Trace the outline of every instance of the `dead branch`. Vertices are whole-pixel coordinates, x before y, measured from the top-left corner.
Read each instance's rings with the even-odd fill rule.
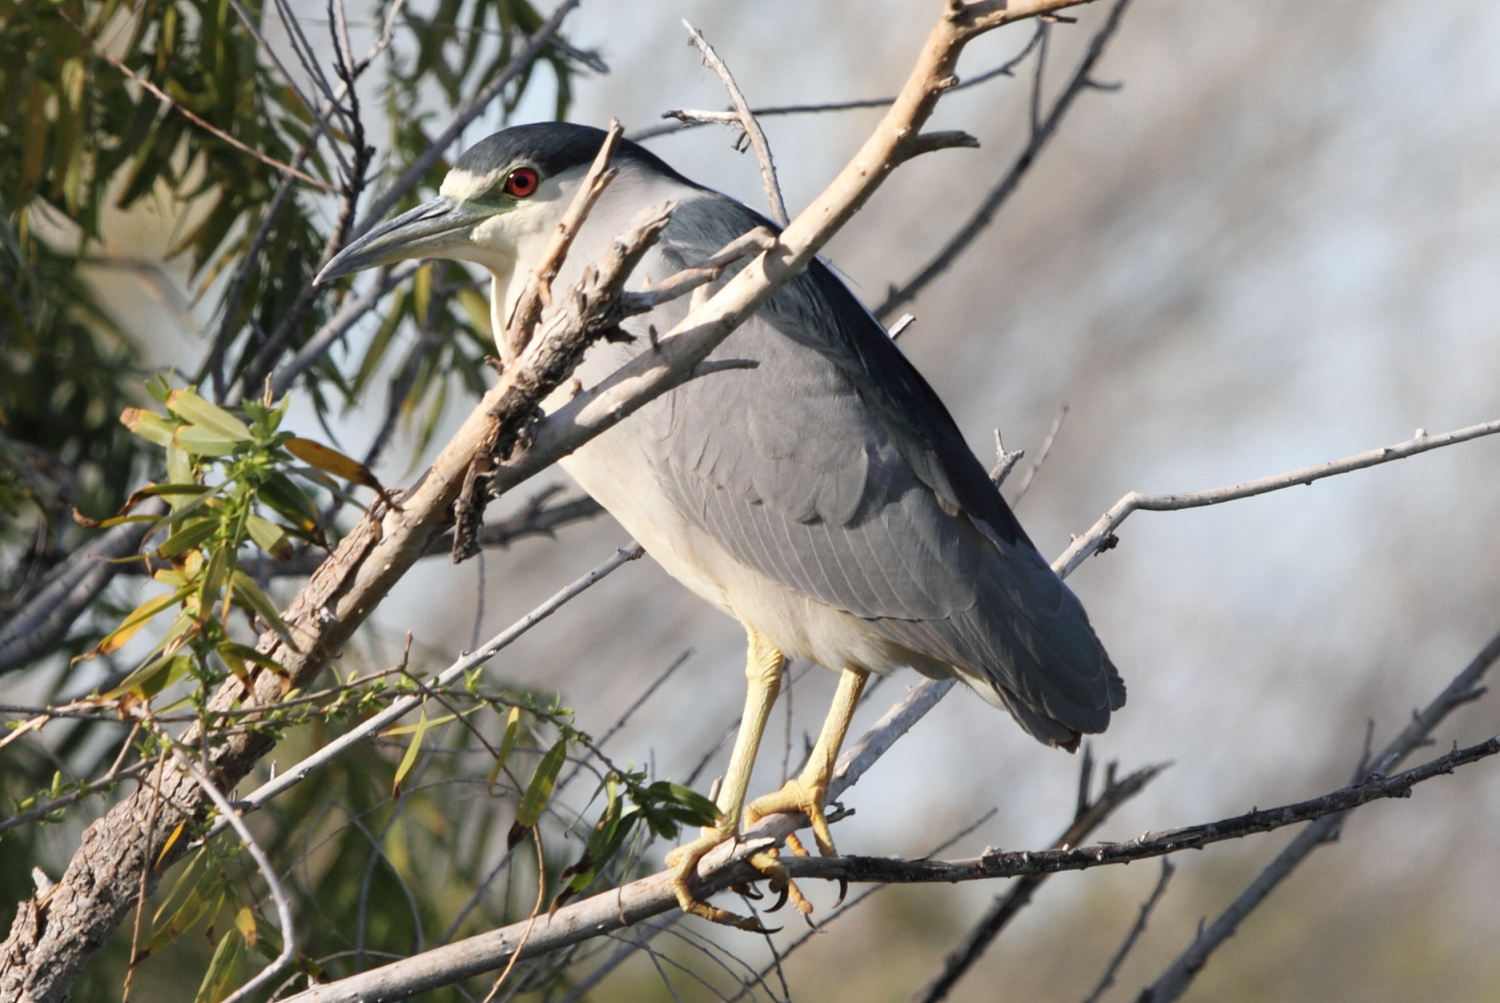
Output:
[[[1079,94],[1093,86],[1091,75],[1116,31],[1130,0],[1116,0],[1104,24],[1095,34],[1084,57],[1077,66],[1071,79],[1044,117],[1033,111],[1033,123],[1028,142],[999,181],[965,224],[915,276],[901,287],[891,286],[885,298],[872,313],[882,321],[900,306],[914,299],[925,287],[946,270],[991,223],[999,209],[1016,189],[1060,124]],[[1017,60],[1023,57],[1046,36],[1040,32]],[[1033,105],[1040,100],[1039,79],[1033,93]]]
[[[618,120],[612,119],[602,144],[567,210],[558,223],[535,268],[528,273],[525,284],[504,327],[499,346],[505,365],[513,363],[525,349],[544,307],[551,304],[551,284],[555,279],[580,227],[616,173],[608,166],[624,130]]]
[[[729,95],[735,111],[731,121],[736,122],[756,152],[761,177],[772,219],[780,226],[785,227],[789,219],[775,170],[773,158],[766,137],[726,64],[698,30],[687,21],[682,20],[691,42],[699,51],[705,65],[716,72]]]
[[[977,858],[950,861],[860,857],[782,857],[782,861],[792,878],[888,883],[940,883],[1054,873],[1117,864],[1193,849],[1342,812],[1373,800],[1409,796],[1414,785],[1500,752],[1500,736],[1397,775],[1369,780],[1312,800],[1140,838],[1124,843],[1103,843],[1076,849],[1007,852],[989,851]],[[516,959],[536,957],[636,923],[676,907],[668,873],[662,872],[564,907],[535,924],[523,949],[520,942],[530,923],[516,923],[291,996],[293,1003],[366,1003],[396,1001],[499,968]],[[703,899],[732,885],[752,884],[764,877],[745,861],[772,842],[752,832],[737,844],[724,844],[701,869],[693,893]]]
[[[1078,536],[1052,566],[1064,576],[1094,553],[1113,546],[1113,532],[1136,510],[1171,511],[1207,506],[1250,497],[1299,485],[1309,485],[1318,480],[1402,459],[1428,451],[1500,432],[1500,419],[1433,436],[1419,428],[1411,440],[1335,460],[1240,484],[1184,494],[1148,495],[1133,491],[1121,498],[1083,536]]]
[[[1150,915],[1164,894],[1175,869],[1169,857],[1162,857],[1160,875],[1150,895],[1140,907],[1137,918],[1117,952],[1112,958],[1096,986],[1083,1003],[1096,1003],[1108,989],[1114,985],[1119,970],[1146,928]]]
[[[1137,1003],[1162,1003],[1179,998],[1209,959],[1213,952],[1234,933],[1240,923],[1317,847],[1336,840],[1348,814],[1342,812],[1322,818],[1302,832],[1268,865],[1212,924],[1202,930],[1184,952],[1138,997]],[[1375,757],[1362,756],[1355,779],[1368,770],[1370,780],[1382,780],[1386,772],[1428,741],[1433,730],[1452,712],[1482,695],[1481,681],[1500,656],[1500,634],[1496,635],[1427,707],[1417,713],[1400,734]],[[1460,755],[1457,750],[1444,759]]]
[[[1008,924],[1031,900],[1036,891],[1046,879],[1046,875],[1031,875],[1019,878],[1006,894],[997,897],[991,907],[960,944],[945,960],[943,970],[912,997],[912,1003],[935,1003],[946,998],[958,981],[969,971]],[[1120,807],[1132,798],[1167,767],[1163,764],[1146,767],[1131,774],[1121,781],[1115,781],[1113,763],[1109,769],[1105,786],[1097,799],[1089,800],[1092,759],[1086,746],[1079,788],[1079,801],[1073,821],[1053,843],[1053,849],[1069,848],[1080,843]]]

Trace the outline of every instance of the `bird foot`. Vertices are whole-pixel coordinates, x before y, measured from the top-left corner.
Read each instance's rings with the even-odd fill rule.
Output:
[[[789,901],[797,912],[807,918],[814,911],[811,904],[804,896],[779,859],[779,852],[774,846],[748,857],[747,862],[758,871],[767,877],[770,890],[778,893],[780,897],[776,905],[766,911],[775,912]],[[794,836],[788,836],[788,846],[795,856],[809,856]]]
[[[689,880],[695,875],[698,865],[704,856],[720,844],[737,838],[738,834],[733,828],[704,827],[700,837],[669,852],[664,862],[672,871],[671,887],[678,902],[683,911],[717,924],[729,926],[755,933],[771,933],[757,919],[743,916],[711,905],[696,898],[689,887]]]
[[[824,808],[827,792],[827,784],[815,778],[799,777],[788,781],[779,791],[758,798],[745,809],[745,824],[747,828],[754,826],[759,820],[769,815],[786,812],[799,812],[806,815],[812,828],[815,841],[821,855],[831,857],[838,855],[833,843]],[[794,837],[788,837],[795,855],[808,855]]]

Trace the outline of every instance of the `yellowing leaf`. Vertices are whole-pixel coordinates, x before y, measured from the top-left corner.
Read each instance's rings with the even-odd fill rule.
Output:
[[[121,423],[132,432],[160,446],[167,446],[171,444],[177,427],[155,413],[137,407],[128,407],[123,410],[120,417]]]
[[[232,441],[251,441],[253,437],[248,427],[235,416],[204,399],[191,390],[174,390],[168,397],[166,403],[167,408],[200,428],[217,434]]]
[[[234,923],[245,939],[247,946],[254,947],[258,937],[256,918],[251,909],[243,905],[236,915]]]
[[[101,654],[110,654],[120,649],[142,629],[157,613],[180,600],[182,596],[182,589],[148,599],[133,610],[117,628],[100,641],[94,650],[81,657],[85,659],[94,657]]]
[[[513,748],[520,731],[520,707],[512,707],[507,718],[507,727],[499,750],[496,757],[496,761],[488,780],[488,786],[493,786],[501,772],[504,768],[509,755]]]
[[[352,482],[371,488],[384,495],[384,489],[369,469],[357,461],[336,450],[309,439],[293,438],[284,443],[285,448],[295,456],[317,469]]]

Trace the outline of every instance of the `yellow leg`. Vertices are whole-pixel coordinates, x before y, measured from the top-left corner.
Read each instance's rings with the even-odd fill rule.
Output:
[[[801,774],[788,782],[777,792],[756,799],[745,811],[745,825],[750,827],[765,816],[781,812],[800,811],[808,816],[820,852],[825,856],[836,855],[824,810],[824,804],[838,755],[868,676],[866,671],[846,667],[841,674],[835,697],[811,756]]]
[[[720,816],[717,826],[705,828],[699,838],[672,851],[665,860],[673,872],[673,889],[680,906],[686,911],[713,921],[758,930],[760,924],[721,909],[714,908],[694,898],[687,885],[702,857],[714,847],[737,836],[747,788],[767,719],[779,692],[785,663],[784,655],[748,626],[748,647],[746,671],[748,684],[745,710],[727,771],[717,800]]]

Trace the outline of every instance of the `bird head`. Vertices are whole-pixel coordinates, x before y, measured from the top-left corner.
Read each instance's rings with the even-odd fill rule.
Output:
[[[375,227],[342,249],[319,273],[316,283],[405,259],[438,258],[473,262],[484,267],[493,275],[492,316],[497,333],[521,284],[511,280],[535,265],[607,135],[600,129],[569,123],[537,123],[508,128],[475,144],[458,159],[443,181],[436,198]],[[611,189],[633,188],[627,181],[654,178],[698,188],[651,153],[631,142],[621,141],[612,161],[622,174]],[[614,206],[609,198],[596,207],[594,215],[607,217],[605,224],[619,230],[636,207],[629,198]]]

